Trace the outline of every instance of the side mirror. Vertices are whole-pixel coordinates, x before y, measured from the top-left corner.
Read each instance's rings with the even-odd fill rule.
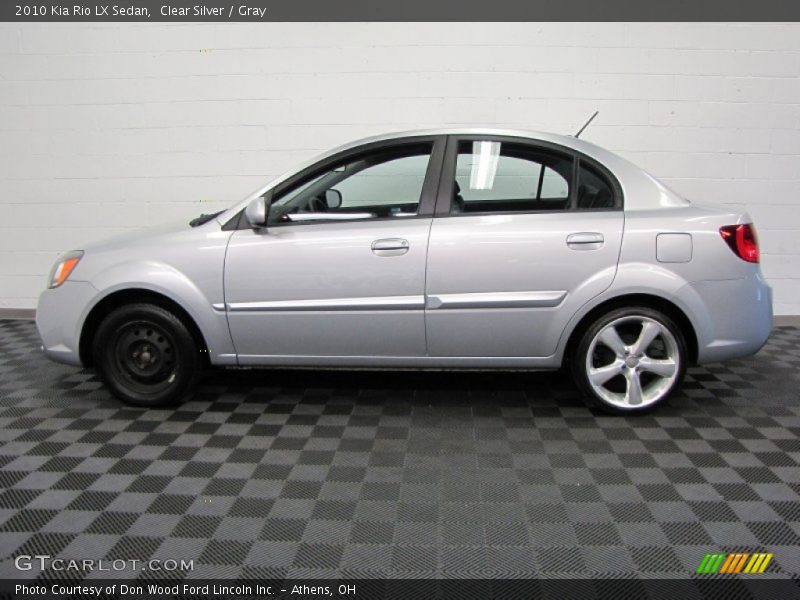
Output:
[[[339,208],[342,203],[342,196],[341,192],[335,189],[329,189],[325,191],[325,201],[328,208]]]
[[[269,206],[266,200],[263,196],[259,196],[251,201],[245,209],[245,216],[250,225],[254,228],[262,228],[266,227],[269,213]]]

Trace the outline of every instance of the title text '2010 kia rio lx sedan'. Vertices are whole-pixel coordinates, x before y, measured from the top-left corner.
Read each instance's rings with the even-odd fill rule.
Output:
[[[56,264],[38,305],[37,323],[46,354],[57,361],[94,367],[114,394],[132,405],[153,406],[186,398],[203,366],[555,369],[568,364],[581,391],[592,403],[610,412],[632,414],[655,408],[678,386],[689,363],[744,357],[758,351],[769,335],[772,320],[771,293],[760,272],[756,234],[748,214],[691,204],[627,161],[592,144],[573,137],[515,131],[461,130],[402,133],[369,138],[334,150],[282,176],[229,210],[175,226],[131,234],[65,254]]]

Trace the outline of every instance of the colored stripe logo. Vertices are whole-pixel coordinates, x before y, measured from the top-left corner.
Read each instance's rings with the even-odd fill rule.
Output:
[[[707,553],[696,570],[696,574],[738,574],[742,573],[749,574],[763,573],[773,558],[773,553],[748,553]]]

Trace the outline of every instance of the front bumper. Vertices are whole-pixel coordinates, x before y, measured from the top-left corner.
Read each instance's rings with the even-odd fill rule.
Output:
[[[42,343],[42,349],[46,356],[58,362],[77,366],[81,365],[79,350],[80,332],[91,302],[98,292],[90,283],[79,281],[67,281],[57,288],[44,290],[39,298],[36,314],[36,324]]]

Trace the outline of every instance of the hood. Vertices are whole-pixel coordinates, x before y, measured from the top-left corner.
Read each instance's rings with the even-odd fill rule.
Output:
[[[149,247],[165,242],[167,239],[185,232],[193,231],[186,220],[182,220],[151,227],[134,229],[84,245],[80,248],[87,253],[94,253],[115,250],[140,245],[145,245]]]

